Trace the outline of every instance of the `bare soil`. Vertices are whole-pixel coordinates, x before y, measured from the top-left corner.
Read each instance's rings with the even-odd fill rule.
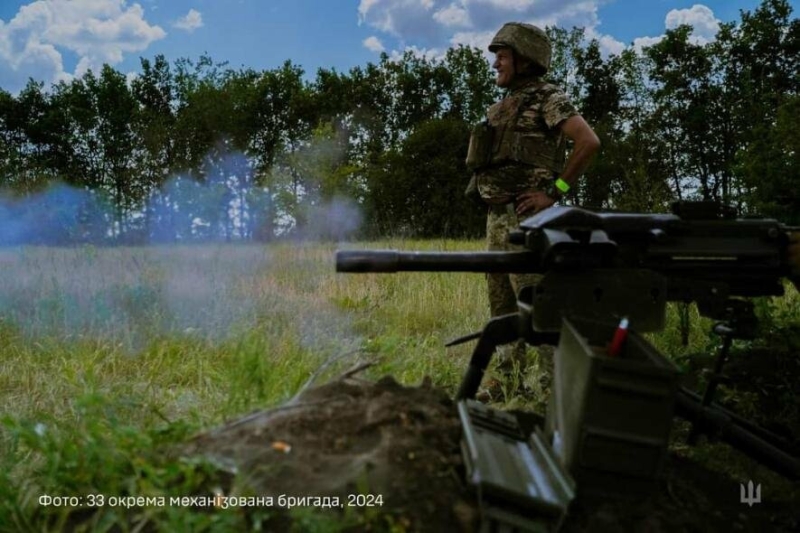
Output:
[[[282,407],[249,415],[193,439],[184,454],[205,457],[234,474],[222,490],[227,494],[253,494],[263,496],[338,497],[344,508],[314,510],[330,518],[330,527],[354,531],[478,531],[480,514],[475,495],[465,483],[460,448],[461,429],[455,405],[446,393],[425,382],[417,387],[403,387],[389,377],[373,382],[349,376],[307,391]],[[563,526],[563,531],[800,531],[800,505],[771,496],[751,508],[739,502],[739,483],[696,462],[671,454],[658,490],[650,496],[620,500],[577,495]],[[296,515],[276,508],[262,528],[272,531],[298,530]],[[349,499],[358,494],[381,495],[381,506],[349,508]]]

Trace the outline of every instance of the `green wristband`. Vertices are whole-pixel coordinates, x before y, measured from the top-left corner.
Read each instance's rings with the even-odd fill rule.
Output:
[[[566,194],[571,188],[569,184],[561,178],[557,178],[555,182],[555,187],[562,193]]]

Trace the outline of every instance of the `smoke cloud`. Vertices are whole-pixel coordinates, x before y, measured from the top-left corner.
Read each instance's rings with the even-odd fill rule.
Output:
[[[139,209],[132,210],[121,220],[111,201],[101,194],[58,183],[29,196],[0,193],[0,326],[12,327],[31,339],[106,339],[135,352],[162,336],[188,336],[217,342],[262,323],[275,313],[291,317],[302,345],[315,350],[342,348],[341,338],[354,338],[347,323],[334,311],[307,298],[314,298],[323,272],[333,272],[333,263],[320,266],[318,257],[290,256],[291,268],[304,278],[301,284],[311,290],[308,296],[270,284],[277,268],[273,260],[273,247],[259,241],[287,242],[298,248],[306,247],[301,241],[343,240],[357,233],[362,221],[358,203],[336,194],[329,202],[305,196],[306,204],[295,213],[282,211],[276,198],[283,194],[280,183],[257,184],[253,167],[243,154],[224,153],[208,157],[197,178],[187,175],[175,176],[151,194]],[[270,290],[253,290],[266,284]]]

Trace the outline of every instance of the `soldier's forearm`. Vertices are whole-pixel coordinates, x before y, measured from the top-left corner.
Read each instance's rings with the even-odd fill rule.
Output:
[[[574,115],[559,125],[563,133],[574,142],[574,146],[569,158],[566,162],[564,169],[560,176],[561,180],[565,181],[572,187],[587,168],[594,154],[599,150],[600,142],[598,137],[592,129],[580,115]]]
[[[599,149],[600,145],[599,141],[595,135],[594,138],[577,141],[576,142],[570,156],[566,162],[564,170],[560,175],[560,178],[568,183],[571,187],[575,185],[578,179],[585,171],[588,167],[593,157]]]

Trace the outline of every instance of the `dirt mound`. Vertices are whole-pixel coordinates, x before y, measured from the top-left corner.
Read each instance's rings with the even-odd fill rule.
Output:
[[[355,501],[355,494],[373,495],[373,508],[385,516],[376,522],[398,524],[405,529],[439,531],[470,529],[475,517],[468,511],[475,508],[475,503],[463,484],[459,443],[461,430],[455,405],[446,394],[425,382],[418,388],[403,387],[390,378],[374,382],[348,378],[308,390],[288,404],[273,410],[251,415],[196,438],[191,445],[190,454],[199,454],[238,473],[252,493],[277,498],[281,495],[301,497],[337,496],[347,511],[352,503],[356,512],[366,511],[367,500]]]
[[[464,482],[464,469],[460,453],[461,428],[456,407],[446,394],[425,382],[420,387],[403,387],[390,378],[374,382],[347,377],[307,391],[282,407],[263,412],[255,413],[195,438],[184,453],[195,456],[200,455],[236,474],[222,490],[225,494],[242,495],[311,497],[338,497],[344,508],[318,510],[332,525],[348,531],[477,531],[479,513],[476,499]],[[765,502],[752,508],[739,503],[739,484],[690,460],[671,455],[659,491],[649,497],[632,500],[589,499],[581,496],[572,504],[563,531],[762,531],[789,530],[800,525],[800,513],[789,504]],[[262,529],[280,531],[298,527],[296,515],[276,507]],[[373,506],[359,505],[355,495],[371,495]]]

